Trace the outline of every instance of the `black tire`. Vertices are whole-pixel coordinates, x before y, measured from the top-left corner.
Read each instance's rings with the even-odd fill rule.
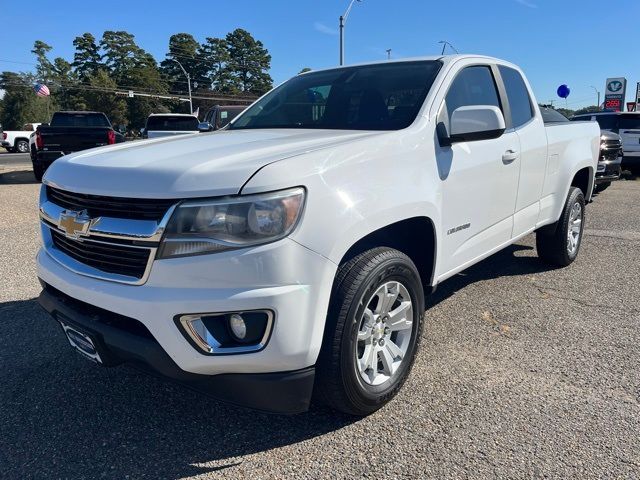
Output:
[[[18,153],[28,153],[29,151],[29,145],[28,141],[24,140],[18,140],[15,144],[15,146],[14,151]]]
[[[46,169],[42,166],[34,163],[33,167],[33,171],[35,178],[37,182],[41,182]]]
[[[599,193],[605,190],[609,187],[611,186],[611,182],[605,182],[597,184],[594,188],[594,193]]]
[[[425,306],[424,293],[419,273],[411,259],[401,252],[390,248],[381,247],[366,251],[340,266],[335,281],[324,336],[323,343],[316,370],[315,398],[339,411],[353,415],[362,416],[370,414],[383,406],[397,394],[411,370],[421,335]],[[379,287],[388,282],[399,282],[406,290],[411,299],[413,315],[405,353],[396,371],[381,385],[366,384],[356,366],[358,347],[357,337],[368,301]],[[376,352],[376,365],[379,358]]]
[[[579,188],[571,187],[560,218],[556,223],[543,227],[536,232],[536,244],[539,257],[545,262],[555,266],[564,267],[572,263],[578,255],[583,235],[585,214],[585,201],[583,193]],[[580,205],[580,218],[579,233],[577,237],[577,244],[573,250],[568,239],[571,215],[575,205]]]

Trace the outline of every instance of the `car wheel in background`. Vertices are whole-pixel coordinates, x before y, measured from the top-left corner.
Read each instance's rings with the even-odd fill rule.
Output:
[[[543,227],[536,232],[536,244],[539,257],[548,263],[562,267],[569,265],[574,261],[578,254],[583,234],[585,213],[585,202],[583,193],[579,188],[571,187],[560,218],[556,223]]]
[[[29,151],[29,143],[24,140],[20,140],[16,142],[15,146],[15,150],[19,153],[28,153]]]
[[[364,252],[340,266],[335,281],[321,352],[317,363],[315,393],[316,398],[336,409],[351,415],[367,415],[382,407],[396,395],[411,370],[421,333],[424,310],[424,293],[419,274],[411,259],[397,250],[381,247]]]

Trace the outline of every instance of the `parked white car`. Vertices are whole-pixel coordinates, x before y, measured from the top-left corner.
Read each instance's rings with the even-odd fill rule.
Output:
[[[497,59],[468,54],[350,66],[301,74],[265,95],[220,132],[109,146],[60,158],[45,174],[40,200],[43,247],[37,256],[38,274],[44,288],[39,302],[62,326],[72,346],[92,360],[109,366],[128,361],[209,391],[228,401],[270,411],[292,413],[306,410],[313,395],[335,408],[356,415],[368,415],[389,401],[399,391],[411,368],[424,322],[425,294],[455,274],[535,231],[539,257],[556,266],[570,265],[578,254],[583,234],[585,206],[591,197],[598,155],[600,131],[596,123],[567,123],[545,127],[531,89],[518,67]]]
[[[1,146],[3,147],[12,153],[29,153],[30,149],[29,145],[30,137],[41,123],[28,123],[23,126],[23,130],[15,131],[3,131]]]
[[[185,114],[152,114],[148,117],[143,133],[143,138],[154,138],[194,133],[198,133],[200,124],[199,120],[195,115]]]

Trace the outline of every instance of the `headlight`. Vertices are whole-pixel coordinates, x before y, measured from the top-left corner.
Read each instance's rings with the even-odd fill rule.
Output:
[[[294,228],[303,209],[305,192],[302,187],[263,194],[242,196],[227,199],[190,201],[180,204],[174,212],[166,228],[164,237],[158,254],[158,258],[166,258],[211,253],[232,249],[258,245],[275,241],[287,236]]]

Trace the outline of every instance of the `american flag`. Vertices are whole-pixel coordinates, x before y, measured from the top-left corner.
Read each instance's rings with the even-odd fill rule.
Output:
[[[37,96],[44,97],[49,96],[50,92],[47,86],[43,84],[35,84],[34,86],[34,90]]]

